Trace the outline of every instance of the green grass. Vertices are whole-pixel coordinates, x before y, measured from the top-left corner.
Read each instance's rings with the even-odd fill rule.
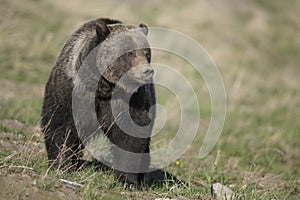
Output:
[[[210,185],[217,182],[227,185],[242,199],[300,199],[300,122],[299,113],[300,101],[299,76],[300,72],[299,13],[300,5],[295,1],[240,1],[236,6],[223,3],[218,5],[194,1],[186,4],[182,1],[148,2],[144,4],[129,2],[124,3],[92,0],[88,3],[80,0],[70,2],[37,0],[14,1],[0,0],[0,36],[1,40],[0,59],[0,184],[5,189],[0,189],[0,199],[7,197],[13,199],[27,192],[30,198],[46,199],[50,198],[63,199],[151,199],[160,198],[195,199],[211,199]],[[172,163],[165,169],[189,183],[176,187],[167,184],[162,187],[153,187],[146,191],[124,190],[120,184],[114,181],[112,173],[95,172],[91,169],[85,169],[79,172],[70,172],[48,171],[42,135],[37,128],[39,123],[44,86],[57,56],[68,36],[85,20],[102,16],[106,16],[137,24],[141,22],[154,26],[163,26],[183,32],[192,37],[205,47],[218,66],[223,77],[227,95],[227,113],[225,125],[221,137],[211,153],[203,159],[198,158],[199,149],[210,118],[210,107],[209,94],[204,82],[186,62],[160,52],[155,53],[155,60],[173,66],[191,80],[191,84],[199,93],[202,129],[187,152],[178,160],[180,164]],[[167,125],[163,130],[164,135],[155,136],[153,142],[162,145],[171,139],[178,125],[178,114],[174,111],[169,117]],[[173,95],[162,88],[158,88],[158,102],[166,105],[170,110],[174,110],[178,104]],[[77,190],[69,188],[62,184],[58,179],[64,179],[83,184],[84,188]],[[13,188],[8,180],[13,180],[18,187]],[[37,184],[31,184],[35,179]]]

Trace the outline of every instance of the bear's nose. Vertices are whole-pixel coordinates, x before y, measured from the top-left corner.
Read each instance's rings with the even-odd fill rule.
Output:
[[[143,66],[142,71],[143,76],[148,77],[153,75],[154,71],[152,67],[150,66]]]

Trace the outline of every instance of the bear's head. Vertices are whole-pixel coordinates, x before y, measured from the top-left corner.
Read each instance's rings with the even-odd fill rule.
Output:
[[[148,29],[147,25],[141,24],[138,26],[118,23],[120,24],[115,24],[107,25],[103,28],[106,30],[107,35],[100,45],[98,49],[96,61],[102,75],[106,80],[114,84],[119,85],[126,88],[131,84],[137,84],[142,85],[150,82],[152,79],[154,71],[150,64],[151,60],[151,49],[147,39]],[[103,30],[97,32],[97,34],[103,34]],[[120,79],[124,79],[121,82]],[[121,77],[126,77],[125,79]]]

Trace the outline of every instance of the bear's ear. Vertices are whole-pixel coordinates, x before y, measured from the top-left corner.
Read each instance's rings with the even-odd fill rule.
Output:
[[[96,22],[96,33],[99,41],[101,42],[108,36],[110,32],[105,22],[102,21],[100,20]]]
[[[139,23],[139,27],[144,34],[147,35],[148,33],[148,28],[145,24],[141,23],[140,25]]]
[[[125,29],[123,28],[126,27],[122,24],[111,24],[107,25],[107,27],[110,33],[117,32],[119,30]]]

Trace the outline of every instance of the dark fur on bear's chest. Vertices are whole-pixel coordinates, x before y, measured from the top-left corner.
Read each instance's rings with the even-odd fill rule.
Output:
[[[104,132],[107,136],[111,130],[114,129],[114,121],[116,120],[112,113],[112,107],[117,104],[130,104],[128,105],[130,116],[135,123],[140,126],[148,126],[151,122],[151,118],[154,119],[149,112],[150,108],[154,105],[155,102],[154,87],[152,83],[144,85],[137,89],[137,91],[131,94],[127,94],[127,92],[120,88],[116,88],[115,85],[110,84],[102,78],[98,83],[97,90],[95,98],[95,108],[97,113],[97,117],[100,125]],[[117,94],[115,100],[112,96],[113,91]],[[130,99],[122,98],[127,96],[130,95]]]

